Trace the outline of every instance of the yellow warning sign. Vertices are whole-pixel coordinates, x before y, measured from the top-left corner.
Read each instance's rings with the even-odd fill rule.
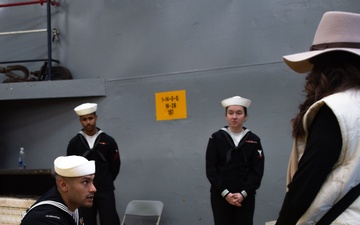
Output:
[[[186,91],[184,90],[178,90],[176,91],[155,93],[156,109],[156,120],[167,120],[182,119],[187,118],[186,101]]]

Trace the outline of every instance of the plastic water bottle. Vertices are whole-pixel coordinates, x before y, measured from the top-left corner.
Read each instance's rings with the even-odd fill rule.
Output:
[[[25,153],[24,148],[25,147],[21,147],[20,149],[19,156],[19,163],[18,161],[19,165],[19,169],[26,169]]]

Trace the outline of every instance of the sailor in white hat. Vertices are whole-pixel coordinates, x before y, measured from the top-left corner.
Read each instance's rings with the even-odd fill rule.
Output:
[[[229,125],[228,129],[233,132],[237,133],[241,133],[244,129],[243,128],[243,123],[246,121],[247,117],[247,110],[251,104],[251,100],[238,96],[232,96],[234,97],[227,98],[221,101],[222,106],[225,108],[225,116],[227,120]]]
[[[51,189],[45,194],[31,207],[24,213],[21,225],[45,225],[49,224],[74,225],[79,225],[84,223],[83,218],[79,218],[78,207],[91,207],[93,204],[94,196],[96,189],[93,183],[95,175],[95,162],[87,160],[87,159],[81,156],[72,156],[60,156],[54,160],[54,167],[56,182],[56,186]]]
[[[220,102],[225,109],[225,115],[228,125],[224,127],[212,134],[209,140],[206,152],[206,171],[207,177],[211,184],[211,201],[215,225],[219,225],[252,224],[254,211],[256,190],[260,187],[264,169],[264,156],[262,147],[258,136],[245,127],[243,125],[247,118],[247,110],[251,104],[251,100],[239,96],[229,97]]]
[[[96,163],[96,175],[94,181],[97,191],[94,201],[95,203],[92,208],[87,208],[82,210],[84,218],[87,222],[87,225],[97,224],[97,216],[99,213],[100,224],[120,224],[120,220],[116,208],[115,196],[114,189],[115,189],[114,182],[120,170],[121,161],[117,143],[114,138],[109,135],[99,128],[98,128],[96,123],[98,117],[96,112],[98,105],[95,103],[85,103],[73,108],[82,126],[82,130],[75,135],[69,142],[67,150],[67,155],[76,155],[83,156],[90,160],[94,160]]]
[[[96,112],[97,108],[97,104],[95,103],[84,103],[74,108],[75,113],[79,116],[80,123],[82,124],[83,128],[83,132],[90,137],[92,136],[94,138],[90,138],[91,143],[90,148],[91,146],[95,140],[96,136],[95,136],[98,132],[98,130],[96,126],[97,117]]]

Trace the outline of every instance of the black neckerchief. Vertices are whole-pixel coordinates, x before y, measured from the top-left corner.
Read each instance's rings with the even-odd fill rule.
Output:
[[[232,147],[228,150],[227,149],[226,158],[226,163],[228,163],[230,161],[232,153],[233,150],[242,149],[242,148],[244,144],[246,139],[251,132],[252,131],[249,131],[243,136],[238,145],[239,146],[235,146],[235,145],[229,134],[225,131],[223,130],[219,130],[223,132],[221,132],[225,138],[229,143]],[[245,162],[248,163],[247,160],[246,156],[243,150],[242,152],[244,156]]]
[[[81,136],[80,138],[84,145],[88,147],[88,150],[86,151],[85,152],[82,156],[86,158],[87,158],[88,154],[91,154],[89,153],[94,152],[99,155],[101,159],[105,162],[107,161],[103,154],[98,151],[96,151],[96,147],[98,144],[100,140],[100,138],[99,138],[103,133],[104,132],[100,133],[96,139],[96,140],[92,149],[90,149],[89,145],[86,140],[86,139],[83,135],[79,133],[80,137]]]

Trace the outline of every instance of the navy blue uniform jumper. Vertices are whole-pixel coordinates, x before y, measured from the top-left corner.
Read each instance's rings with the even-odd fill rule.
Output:
[[[100,223],[108,225],[116,225],[120,224],[119,218],[116,209],[114,189],[115,190],[114,182],[120,170],[121,162],[117,144],[115,140],[97,127],[99,134],[95,141],[93,148],[90,147],[82,131],[70,140],[67,150],[67,155],[78,155],[83,156],[89,160],[94,160],[96,169],[95,173],[94,184],[97,190],[95,194],[94,203],[91,208],[83,208],[84,218],[86,222],[86,225],[91,225],[96,224],[96,216],[98,210],[100,217]]]
[[[28,212],[22,220],[21,225],[77,225],[74,218],[69,212],[62,199],[60,194],[55,186],[52,188],[39,199],[34,203],[34,205],[40,202],[49,201],[49,200],[59,205],[59,207],[49,204],[45,204],[37,206],[30,210],[28,208]],[[83,219],[81,219],[79,225],[82,224]]]
[[[264,170],[264,156],[263,151],[259,137],[250,131],[242,138],[239,145],[235,146],[232,137],[225,131],[221,129],[212,134],[208,142],[206,154],[206,175],[211,184],[211,202],[214,215],[215,224],[224,225],[224,224],[231,225],[237,224],[246,225],[252,225],[255,205],[255,197],[256,191],[260,186]],[[221,194],[226,189],[232,193],[240,193],[245,190],[248,196],[243,200],[241,208],[229,204]]]

